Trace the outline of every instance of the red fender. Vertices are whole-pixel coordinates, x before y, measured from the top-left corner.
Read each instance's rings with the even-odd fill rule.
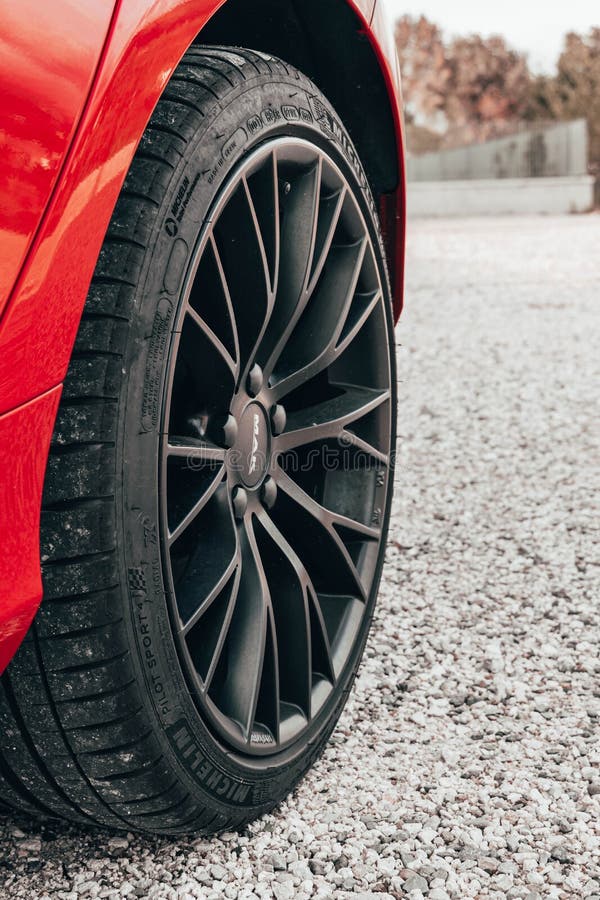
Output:
[[[39,518],[45,466],[62,382],[65,376],[93,271],[117,198],[141,136],[165,86],[181,57],[224,0],[118,0],[95,78],[61,171],[46,179],[46,194],[51,197],[0,323],[0,673],[7,664],[38,608],[42,593],[39,557]],[[365,32],[370,36],[386,80],[397,131],[399,166],[403,166],[399,81],[395,52],[390,43],[389,28],[373,0],[347,0],[359,15]],[[401,308],[404,234],[404,190],[402,181],[395,193],[381,200],[381,214],[393,274],[397,315]],[[90,16],[107,10],[107,2],[90,3]],[[74,122],[77,118],[76,103],[71,113]]]

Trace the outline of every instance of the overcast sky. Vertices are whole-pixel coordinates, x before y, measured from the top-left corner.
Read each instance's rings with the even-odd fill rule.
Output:
[[[448,35],[478,33],[486,36],[493,33],[501,34],[516,48],[528,54],[530,65],[534,71],[552,71],[559,55],[564,34],[569,31],[585,32],[593,25],[600,25],[600,0],[547,0],[543,3],[538,0],[447,0],[385,0],[391,15],[395,18],[405,14],[415,15],[424,14],[442,27]]]

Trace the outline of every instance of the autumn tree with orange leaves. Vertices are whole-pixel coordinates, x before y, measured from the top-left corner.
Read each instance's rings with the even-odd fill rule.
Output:
[[[403,79],[403,90],[410,120],[415,123],[439,131],[460,132],[462,140],[481,140],[499,133],[498,124],[521,117],[527,108],[530,86],[530,78],[525,57],[509,47],[502,37],[483,38],[477,35],[457,38],[446,44],[439,28],[422,15],[418,20],[406,15],[397,22],[396,37]]]
[[[423,16],[416,18],[405,16],[397,22],[396,38],[403,80],[403,89],[409,126],[409,146],[416,152],[485,140],[507,133],[524,120],[566,120],[585,116],[589,122],[591,162],[600,172],[600,28],[593,28],[588,35],[567,34],[555,76],[531,77],[525,56],[509,47],[502,37],[483,38],[477,35],[455,38],[446,42],[439,27]]]

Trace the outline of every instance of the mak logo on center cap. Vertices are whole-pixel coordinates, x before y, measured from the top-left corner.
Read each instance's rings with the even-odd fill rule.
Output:
[[[253,474],[257,468],[257,453],[259,445],[259,441],[258,440],[260,432],[260,418],[258,414],[254,412],[253,423],[253,430],[252,451],[250,463],[249,474]]]

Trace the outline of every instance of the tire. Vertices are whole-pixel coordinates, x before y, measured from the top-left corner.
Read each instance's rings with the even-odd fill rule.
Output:
[[[195,46],[186,53],[150,120],[122,189],[93,277],[58,413],[46,475],[41,532],[44,601],[25,641],[0,682],[0,800],[5,806],[37,816],[153,833],[214,832],[235,829],[280,803],[321,753],[344,706],[367,639],[382,567],[392,490],[396,395],[390,294],[374,203],[350,139],[325,98],[307,78],[279,60],[246,50]]]

